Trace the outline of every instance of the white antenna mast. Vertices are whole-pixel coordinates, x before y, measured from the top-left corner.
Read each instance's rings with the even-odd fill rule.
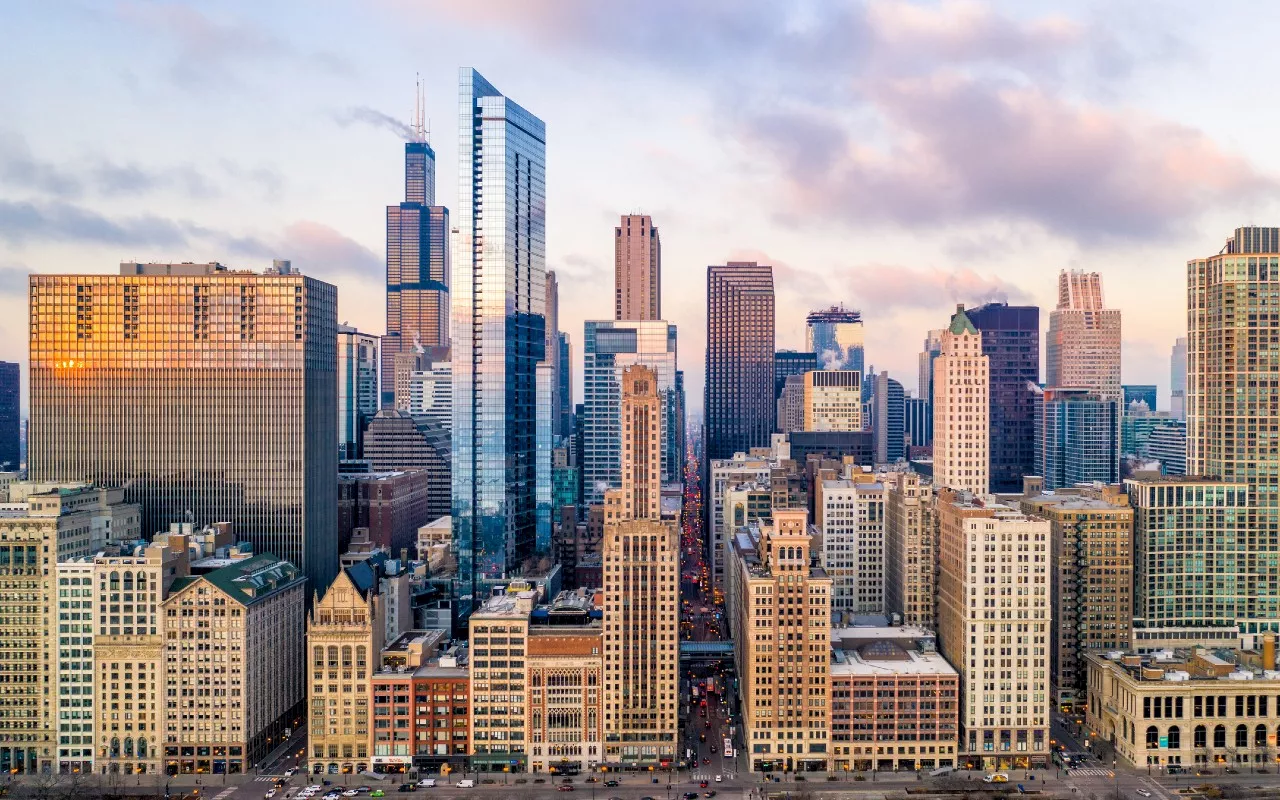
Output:
[[[424,123],[425,107],[425,101],[423,88],[419,73],[415,73],[415,107],[411,126],[414,136],[415,141],[423,142],[427,141]]]

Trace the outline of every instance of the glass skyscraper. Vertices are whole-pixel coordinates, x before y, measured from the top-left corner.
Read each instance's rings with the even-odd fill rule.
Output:
[[[806,319],[806,348],[814,353],[821,368],[852,370],[865,374],[864,337],[863,322],[859,311],[846,309],[841,306],[833,306],[827,309],[811,312]]]
[[[379,337],[361,332],[351,326],[339,325],[337,346],[338,352],[337,374],[338,394],[338,452],[341,459],[360,459],[363,433],[369,421],[379,411]]]
[[[622,405],[623,369],[633,365],[643,365],[653,370],[656,378],[656,390],[662,409],[661,452],[661,478],[663,482],[680,481],[684,462],[673,417],[678,412],[679,402],[676,396],[677,328],[665,321],[589,320],[584,323],[584,418],[582,429],[584,440],[584,503],[601,504],[607,489],[620,487],[622,478]]]
[[[1035,455],[1034,443],[1035,423],[1034,405],[1040,370],[1039,309],[1034,306],[1011,306],[1004,303],[989,303],[966,312],[973,324],[982,333],[982,352],[989,360],[990,438],[990,491],[998,493],[1021,492],[1023,476],[1035,473]]]
[[[126,500],[142,505],[144,534],[166,530],[171,522],[232,522],[237,536],[300,567],[320,592],[337,573],[337,291],[333,285],[299,274],[285,260],[261,274],[230,270],[219,264],[120,264],[120,275],[32,275],[30,280],[31,480],[85,482],[126,488]]]
[[[1081,483],[1097,483],[1112,484],[1119,482],[1120,412],[1118,400],[1103,396],[1099,391],[1090,389],[1046,389],[1037,404],[1041,409],[1035,444],[1036,463],[1046,490],[1069,488]]]
[[[20,445],[20,384],[21,380],[19,364],[10,362],[0,362],[0,471],[15,471],[19,469],[21,460]]]
[[[405,202],[386,208],[386,289],[386,332],[381,344],[383,403],[391,403],[394,398],[395,361],[398,354],[432,347],[437,354],[449,344],[450,286],[449,210],[435,204],[435,154],[418,127],[415,134],[420,140],[405,143]]]
[[[488,588],[519,569],[520,563],[537,551],[539,495],[539,413],[550,413],[549,374],[541,388],[537,364],[545,360],[545,123],[500,92],[471,67],[460,70],[459,115],[459,191],[452,248],[459,261],[459,278],[452,286],[453,447],[452,496],[453,537],[458,559],[455,614],[464,619],[488,593]],[[549,458],[546,499],[550,502]],[[539,398],[539,390],[548,392],[546,403]]]

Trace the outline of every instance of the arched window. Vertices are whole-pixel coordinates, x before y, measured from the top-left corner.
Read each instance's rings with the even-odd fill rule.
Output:
[[[1238,748],[1248,748],[1248,730],[1246,725],[1241,724],[1237,726],[1235,733],[1235,746]]]
[[[349,645],[342,648],[342,668],[349,671],[352,667],[352,649]]]
[[[109,588],[113,591],[118,591],[120,587],[120,574],[116,571],[112,571],[109,576]]]
[[[1157,748],[1159,743],[1159,738],[1158,729],[1154,726],[1149,726],[1146,730],[1146,748]]]
[[[1254,742],[1254,747],[1259,748],[1265,747],[1267,743],[1267,731],[1264,725],[1258,724],[1255,729]]]
[[[110,750],[110,756],[114,758],[118,757],[120,753],[120,741],[118,737],[114,737],[111,739]]]
[[[1226,730],[1224,725],[1217,725],[1214,730],[1213,739],[1213,746],[1216,748],[1226,748]]]
[[[314,646],[313,651],[314,669],[318,671],[323,670],[324,666],[324,648],[320,646]]]
[[[145,573],[140,571],[136,577],[136,585],[138,591],[145,591],[147,588],[147,578]]]
[[[129,571],[125,571],[123,574],[123,591],[133,591],[133,573]]]
[[[126,737],[124,740],[124,755],[127,757],[133,757],[134,753],[133,746],[133,741],[132,737]]]
[[[1207,731],[1205,725],[1198,725],[1194,728],[1193,735],[1193,746],[1196,748],[1207,748]]]
[[[338,667],[338,647],[331,645],[327,649],[328,668],[336,670]]]
[[[147,741],[145,737],[139,737],[137,745],[137,754],[139,758],[146,758],[148,754]]]
[[[1172,726],[1167,730],[1168,749],[1181,749],[1180,734],[1180,728],[1177,726]]]

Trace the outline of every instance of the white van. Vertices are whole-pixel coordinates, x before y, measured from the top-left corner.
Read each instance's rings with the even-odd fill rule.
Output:
[[[475,781],[472,779],[463,779],[456,784],[456,788],[475,788]]]
[[[436,784],[436,779],[432,778],[427,778],[419,781],[418,786],[420,788],[434,788]]]

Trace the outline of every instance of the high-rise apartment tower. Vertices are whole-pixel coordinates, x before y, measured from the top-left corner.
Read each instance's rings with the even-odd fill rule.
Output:
[[[963,305],[959,305],[949,327],[942,334],[940,355],[934,359],[934,415],[934,486],[985,494],[989,491],[989,398],[988,356],[982,352],[982,335],[969,319]]]
[[[623,215],[615,231],[615,320],[661,320],[661,249],[659,233],[648,215]]]

